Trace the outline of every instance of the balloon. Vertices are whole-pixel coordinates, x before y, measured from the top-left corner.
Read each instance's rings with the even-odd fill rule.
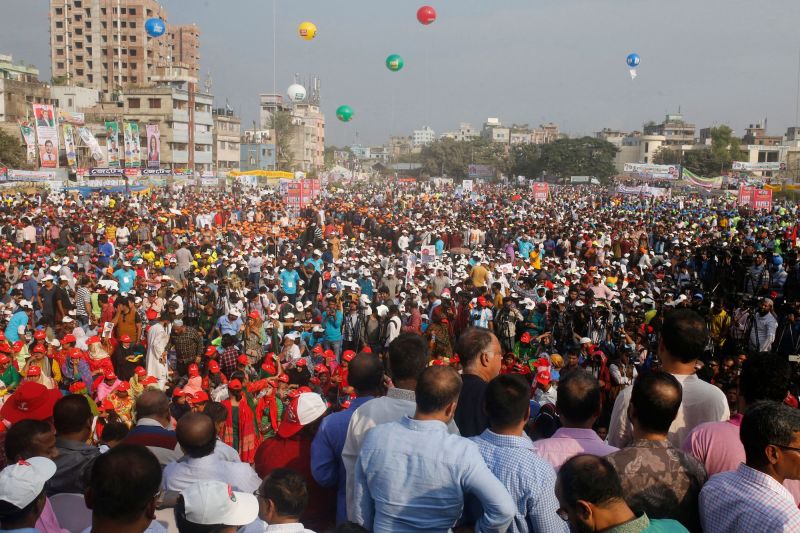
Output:
[[[343,122],[349,122],[353,118],[354,112],[350,106],[346,105],[341,105],[343,106],[338,107],[336,111],[336,115],[339,120]]]
[[[166,22],[159,18],[149,18],[145,23],[145,29],[147,34],[151,37],[156,38],[161,36],[165,33],[166,27]]]
[[[627,56],[626,61],[627,65],[632,68],[633,68],[637,67],[640,63],[640,57],[637,53],[632,53]]]
[[[434,8],[430,6],[422,6],[417,12],[417,18],[420,23],[424,25],[429,25],[435,21],[437,16],[436,12]]]
[[[389,70],[396,72],[402,69],[404,65],[404,60],[400,55],[396,54],[392,54],[387,57],[386,61],[386,65]]]
[[[317,29],[316,25],[311,22],[306,21],[301,23],[298,28],[298,32],[300,37],[305,40],[313,40],[317,33]]]
[[[296,103],[301,102],[306,98],[306,89],[302,85],[298,84],[293,84],[288,88],[287,93],[290,100]]]

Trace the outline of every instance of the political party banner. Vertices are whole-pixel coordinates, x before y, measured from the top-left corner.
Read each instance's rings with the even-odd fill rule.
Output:
[[[93,177],[120,177],[120,178],[124,176],[124,172],[122,169],[114,168],[91,168],[88,172],[88,176]]]
[[[9,169],[7,175],[9,181],[18,181],[35,182],[54,181],[56,178],[56,172],[51,170],[43,170],[33,171]]]
[[[737,206],[751,206],[752,204],[753,194],[756,188],[752,187],[748,187],[742,186],[739,189],[737,199]]]
[[[147,168],[154,169],[160,168],[160,126],[157,124],[148,124],[146,127],[147,149]]]
[[[78,128],[79,135],[84,144],[89,148],[92,159],[98,164],[102,166],[107,165],[102,150],[99,143],[88,127],[83,126]]]
[[[732,164],[732,170],[749,171],[786,171],[786,163],[776,162],[748,162],[734,161]]]
[[[677,165],[640,164],[635,163],[624,163],[624,172],[634,173],[638,173],[640,177],[647,179],[671,179],[675,180],[679,179],[680,173],[680,167]]]
[[[708,189],[721,189],[723,182],[723,177],[707,178],[698,176],[686,168],[683,168],[682,176],[684,181],[693,186]]]
[[[171,170],[158,168],[159,169],[142,169],[141,174],[144,176],[162,176],[169,175],[173,173]]]
[[[756,189],[753,191],[752,202],[752,208],[755,210],[761,210],[772,211],[772,201],[773,191],[768,189]]]
[[[68,166],[71,168],[75,168],[77,164],[77,155],[75,142],[73,124],[66,123],[62,125],[62,130],[67,161]]]
[[[436,258],[436,249],[435,245],[423,245],[420,249],[420,258],[422,264],[428,264],[434,262]]]
[[[43,104],[32,104],[35,121],[36,130],[40,159],[40,166],[43,168],[58,168],[58,152],[59,148],[58,131],[56,127],[55,112],[53,105]]]
[[[473,181],[471,180],[463,180],[462,185],[462,191],[467,192],[472,192],[473,190]]]
[[[22,138],[26,146],[26,157],[27,163],[32,164],[36,162],[36,136],[33,125],[27,121],[19,121]]]
[[[119,124],[115,121],[105,121],[106,137],[107,159],[109,168],[117,168],[121,166],[120,160],[119,139]]]
[[[59,121],[62,124],[66,123],[71,124],[75,126],[81,126],[85,125],[85,113],[72,112],[58,109],[58,113]]]
[[[534,202],[546,202],[548,198],[549,192],[549,183],[536,182],[532,184],[533,192],[533,198]]]
[[[628,195],[636,195],[658,197],[665,197],[670,195],[670,189],[664,188],[652,187],[647,185],[635,186],[629,186],[619,185],[617,191],[618,193]]]
[[[478,165],[472,164],[468,166],[468,178],[491,178],[495,176],[495,171],[494,167],[487,165]]]
[[[141,150],[139,136],[139,127],[137,122],[124,122],[123,124],[125,151],[125,168],[139,168],[141,165]]]

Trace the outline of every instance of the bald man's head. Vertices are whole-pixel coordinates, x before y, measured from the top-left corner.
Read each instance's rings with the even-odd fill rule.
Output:
[[[136,412],[137,420],[144,418],[148,418],[156,420],[160,422],[169,422],[170,418],[169,406],[170,404],[169,400],[163,391],[150,389],[143,392],[136,400]]]
[[[177,440],[187,456],[194,458],[199,458],[207,456],[213,453],[216,443],[215,426],[213,420],[207,415],[203,413],[187,413],[181,417],[177,424],[176,431]]]
[[[419,378],[415,391],[417,412],[425,414],[432,414],[442,411],[450,404],[457,401],[461,391],[462,381],[456,370],[450,366],[430,366],[423,371]]]

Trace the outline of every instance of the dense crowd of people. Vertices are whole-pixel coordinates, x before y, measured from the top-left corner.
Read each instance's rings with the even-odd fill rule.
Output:
[[[655,199],[614,195],[595,187],[555,187],[546,202],[535,203],[530,189],[487,184],[469,192],[418,185],[332,187],[308,207],[291,214],[272,190],[255,188],[231,194],[166,189],[137,196],[4,196],[0,202],[0,437],[0,530],[64,531],[63,508],[50,503],[61,495],[82,495],[93,531],[270,532],[323,531],[706,532],[800,531],[800,372],[800,264],[797,205],[777,204],[771,212],[754,212],[726,199],[694,196]]]

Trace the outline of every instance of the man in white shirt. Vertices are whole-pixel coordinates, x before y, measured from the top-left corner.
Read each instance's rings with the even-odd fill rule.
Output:
[[[717,387],[699,379],[695,373],[696,358],[704,349],[707,343],[708,333],[704,320],[694,311],[687,309],[680,309],[668,313],[665,317],[658,349],[658,353],[662,363],[662,370],[675,376],[681,384],[683,391],[683,397],[678,413],[669,430],[668,439],[673,446],[680,448],[686,437],[693,428],[705,422],[717,422],[726,420],[731,416],[725,394]],[[608,437],[609,444],[619,448],[629,445],[633,439],[633,430],[627,414],[633,387],[627,387],[620,393],[615,402],[611,418]]]
[[[162,486],[163,490],[181,491],[200,480],[222,481],[232,486],[234,490],[251,493],[259,487],[261,480],[250,465],[243,463],[235,463],[222,460],[214,453],[216,444],[215,426],[211,418],[203,413],[187,413],[179,419],[176,429],[177,439],[187,459],[167,465],[163,473]]]
[[[429,359],[428,343],[420,336],[412,333],[403,333],[389,347],[389,365],[394,387],[389,388],[386,396],[368,401],[355,411],[348,426],[347,435],[342,453],[342,458],[347,474],[347,483],[346,487],[348,516],[352,517],[355,506],[354,496],[355,466],[361,446],[369,430],[380,424],[397,421],[406,416],[413,416],[416,410],[415,391],[418,377],[427,366]],[[458,430],[452,420],[448,426],[449,433],[458,435]]]

